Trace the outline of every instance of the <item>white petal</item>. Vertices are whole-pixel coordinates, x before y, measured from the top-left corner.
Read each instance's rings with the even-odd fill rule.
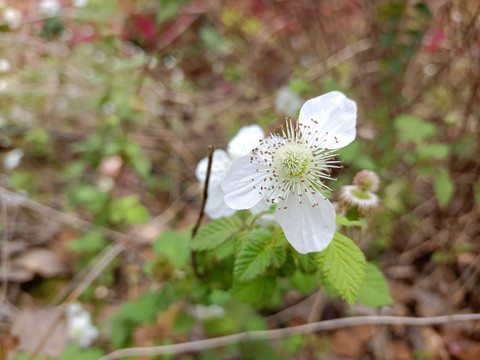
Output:
[[[320,205],[313,207],[308,203],[299,204],[297,196],[290,196],[286,203],[287,209],[282,208],[286,205],[279,203],[275,214],[277,220],[282,228],[289,243],[300,253],[304,254],[312,252],[316,252],[324,250],[332,241],[335,230],[335,211],[331,203],[320,194],[315,194],[314,198]]]
[[[259,146],[259,140],[264,137],[264,133],[262,129],[259,125],[253,124],[255,125],[246,126],[242,127],[236,135],[232,139],[229,143],[227,149],[229,154],[234,160],[242,156],[249,155],[252,149]]]
[[[222,189],[219,184],[215,185],[211,184],[209,185],[207,201],[205,208],[205,214],[211,219],[217,219],[223,217],[228,217],[233,215],[237,211],[229,207],[228,207],[224,200],[225,195]]]
[[[356,126],[357,108],[355,102],[347,98],[340,92],[334,91],[309,100],[301,107],[299,118],[300,122],[305,124],[309,123],[312,119],[319,123],[313,126],[322,134],[328,133],[327,140],[325,147],[329,149],[339,149],[349,144],[355,139],[356,133]]]
[[[234,161],[221,185],[225,193],[225,201],[228,206],[234,209],[249,209],[256,205],[264,196],[264,191],[259,190],[263,183],[262,179],[257,176],[256,170],[256,166],[250,162],[250,155],[243,156]],[[251,181],[253,177],[255,180]]]
[[[228,154],[224,150],[218,149],[214,151],[211,172],[209,182],[211,184],[219,184],[223,179],[231,163],[231,160]],[[196,176],[199,181],[203,186],[206,176],[208,164],[208,158],[203,158],[197,166],[196,171]]]
[[[254,215],[264,212],[265,212],[269,211],[271,207],[271,203],[269,203],[265,200],[267,199],[263,199],[253,207],[250,210],[250,212]]]

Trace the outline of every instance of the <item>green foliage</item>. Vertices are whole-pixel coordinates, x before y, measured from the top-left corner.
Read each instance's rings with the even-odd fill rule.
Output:
[[[119,312],[111,319],[112,323],[111,342],[117,348],[123,347],[127,345],[131,335],[138,324],[145,323],[150,324],[156,321],[156,316],[161,312],[166,310],[174,300],[174,296],[171,288],[166,284],[161,291],[155,292],[144,292],[138,300],[123,303]]]
[[[240,219],[237,217],[231,217],[229,218],[221,218],[211,222],[204,226],[200,227],[195,237],[190,244],[191,248],[198,251],[209,250],[218,246],[230,238],[233,234],[239,230],[242,224]]]
[[[96,360],[104,356],[105,354],[103,350],[98,348],[90,348],[86,349],[74,344],[71,344],[63,351],[60,357],[61,360],[68,360],[72,359],[79,360]]]
[[[436,135],[437,131],[435,125],[427,122],[423,121],[420,117],[411,115],[402,115],[395,118],[394,123],[395,128],[398,132],[398,136],[399,140],[404,141],[408,141],[419,142],[425,139]]]
[[[309,295],[313,290],[317,284],[318,282],[317,275],[316,273],[310,274],[306,274],[299,271],[296,271],[290,279],[292,284],[296,290],[297,289],[305,295]]]
[[[138,203],[139,199],[137,195],[132,195],[113,200],[111,206],[110,219],[114,222],[124,222],[128,225],[139,224],[144,224],[148,222],[150,217],[148,210],[143,206]]]
[[[258,306],[266,302],[271,298],[272,294],[275,289],[276,285],[276,281],[275,277],[271,276],[266,276],[264,277],[258,277],[252,281],[244,283],[240,282],[234,282],[231,292],[234,298],[240,301],[251,303]]]
[[[89,254],[96,253],[100,251],[106,247],[108,243],[105,237],[101,231],[97,230],[91,230],[82,237],[78,239],[72,241],[68,243],[68,248],[72,251],[79,254]]]
[[[190,235],[186,233],[180,233],[174,230],[168,230],[161,234],[153,244],[153,251],[159,254],[164,254],[171,263],[177,268],[182,268],[186,266],[189,259],[190,253],[188,246],[190,239]]]
[[[380,307],[392,304],[393,302],[388,289],[387,283],[382,273],[373,263],[366,262],[365,278],[361,287],[358,293],[357,300],[361,303],[366,306],[375,307]]]
[[[271,264],[272,258],[270,250],[270,245],[272,241],[272,236],[270,232],[259,229],[251,232],[248,241],[238,255],[235,262],[234,275],[236,281],[242,282],[246,282],[251,280],[263,273],[270,264]],[[285,260],[285,255],[283,258],[283,263]]]
[[[445,208],[449,203],[454,194],[455,186],[451,177],[448,171],[443,168],[439,168],[434,178],[434,188],[438,203],[441,208]]]
[[[337,232],[334,236],[333,240],[328,247],[317,255],[317,263],[324,279],[351,305],[354,303],[364,279],[366,263],[364,255],[355,243],[347,237]]]
[[[160,8],[158,12],[157,19],[157,23],[160,24],[172,18],[176,15],[177,15],[179,11],[181,6],[190,2],[189,0],[163,0],[160,2]]]

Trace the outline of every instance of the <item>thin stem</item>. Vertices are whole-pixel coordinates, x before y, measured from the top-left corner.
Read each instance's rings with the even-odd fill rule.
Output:
[[[205,207],[208,196],[208,187],[210,179],[211,169],[213,161],[213,157],[215,146],[211,145],[209,148],[208,160],[206,177],[204,183],[202,204],[197,221],[192,231],[192,239],[194,239],[203,219]],[[203,278],[204,274],[199,273],[197,265],[196,251],[192,250],[191,254],[192,266],[195,274],[197,278]]]

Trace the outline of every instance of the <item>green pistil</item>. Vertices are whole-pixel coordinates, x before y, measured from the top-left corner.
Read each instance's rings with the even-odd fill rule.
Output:
[[[355,197],[359,199],[363,199],[367,200],[371,199],[371,196],[367,193],[369,192],[362,191],[359,189],[352,189],[351,192]]]

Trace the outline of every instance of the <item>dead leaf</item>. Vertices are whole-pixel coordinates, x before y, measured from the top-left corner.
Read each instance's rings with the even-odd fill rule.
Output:
[[[33,352],[38,343],[51,328],[52,324],[57,321],[60,311],[57,307],[49,307],[41,308],[34,307],[24,309],[17,313],[14,319],[11,332],[12,336],[18,337],[18,345],[17,350],[20,352],[25,352],[29,353]],[[48,336],[46,341],[39,354],[44,356],[59,357],[68,343],[67,325],[66,320],[63,316],[55,328]]]
[[[66,265],[61,262],[58,258],[51,250],[43,248],[32,248],[12,261],[12,267],[19,267],[44,277],[53,277],[65,273],[67,269]]]
[[[362,350],[362,340],[358,337],[349,329],[345,330],[341,330],[337,331],[333,334],[333,342],[332,340],[333,351],[338,354],[347,356],[355,358],[360,358]]]

